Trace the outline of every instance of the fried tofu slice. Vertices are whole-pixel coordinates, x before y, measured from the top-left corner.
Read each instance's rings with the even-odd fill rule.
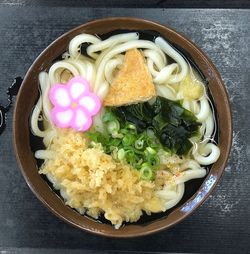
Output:
[[[155,87],[153,83],[151,74],[150,74],[142,54],[138,49],[132,49],[127,51],[125,55],[123,64],[110,86],[109,92],[103,103],[104,106],[120,106],[125,105],[134,104],[147,101],[156,96],[156,92]]]

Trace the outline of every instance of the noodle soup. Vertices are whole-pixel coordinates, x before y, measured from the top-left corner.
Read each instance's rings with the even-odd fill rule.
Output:
[[[127,222],[138,222],[142,216],[146,220],[160,216],[181,203],[185,192],[186,182],[191,189],[198,186],[193,179],[202,179],[207,173],[206,169],[220,157],[220,151],[216,144],[216,118],[204,78],[192,61],[159,35],[151,32],[115,31],[117,32],[100,37],[82,33],[70,41],[68,51],[46,71],[39,74],[41,92],[31,116],[31,130],[34,136],[41,139],[44,147],[34,147],[35,157],[42,161],[38,171],[49,180],[68,206],[96,219],[104,218],[113,224],[117,229]],[[88,82],[91,93],[98,97],[102,104],[99,111],[92,117],[90,126],[85,130],[81,127],[85,110],[79,118],[80,125],[71,124],[70,113],[74,111],[78,101],[70,101],[69,106],[63,112],[62,117],[63,127],[53,120],[52,113],[55,106],[50,99],[50,91],[57,85],[70,94],[66,87],[74,78],[82,78]],[[87,109],[92,102],[87,100],[83,93],[81,98],[85,98]],[[60,95],[59,104],[66,98]]]

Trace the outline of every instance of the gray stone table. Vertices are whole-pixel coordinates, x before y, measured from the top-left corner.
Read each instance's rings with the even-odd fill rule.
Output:
[[[185,34],[204,50],[214,62],[221,74],[229,93],[232,108],[234,129],[233,136],[233,145],[230,159],[221,182],[211,197],[191,216],[173,228],[147,237],[125,240],[109,239],[82,232],[62,222],[49,212],[33,195],[24,181],[16,162],[12,146],[12,110],[8,115],[6,131],[0,136],[0,245],[1,253],[73,253],[67,249],[75,249],[75,253],[83,253],[79,250],[87,250],[91,253],[106,251],[171,252],[200,253],[250,253],[250,140],[250,107],[249,103],[250,91],[250,53],[249,49],[250,39],[250,10],[170,9],[97,9],[62,7],[9,7],[0,7],[0,104],[6,104],[6,98],[5,91],[15,77],[19,75],[23,76],[38,54],[50,43],[60,35],[72,28],[89,20],[111,16],[134,16],[152,20],[166,24]]]

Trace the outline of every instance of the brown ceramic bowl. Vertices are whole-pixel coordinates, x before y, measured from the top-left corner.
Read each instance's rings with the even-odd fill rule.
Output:
[[[220,76],[217,70],[211,61],[197,46],[184,36],[165,26],[146,20],[131,18],[108,18],[94,21],[84,24],[64,34],[47,47],[39,56],[32,65],[25,76],[23,83],[18,95],[15,107],[13,127],[14,131],[14,146],[17,159],[23,175],[27,183],[36,196],[41,200],[43,204],[51,210],[56,216],[74,226],[83,230],[101,235],[117,237],[132,237],[145,235],[169,228],[182,220],[192,213],[206,200],[217,184],[224,170],[230,151],[232,136],[232,127],[230,106],[227,93]],[[217,110],[219,132],[218,140],[218,144],[221,151],[221,155],[219,159],[211,168],[205,179],[203,179],[193,188],[175,208],[165,213],[159,215],[150,220],[145,220],[140,223],[129,224],[117,230],[109,224],[103,223],[99,223],[92,219],[81,215],[69,207],[65,205],[61,198],[51,189],[46,181],[38,174],[38,170],[35,158],[31,149],[30,140],[29,117],[38,95],[38,73],[50,67],[53,60],[66,51],[70,40],[75,36],[81,33],[100,34],[107,33],[118,29],[135,30],[152,30],[157,32],[174,44],[178,47],[182,48],[193,59],[205,76],[208,82],[208,86],[214,101],[215,106]],[[189,185],[186,189],[190,188],[190,183]]]

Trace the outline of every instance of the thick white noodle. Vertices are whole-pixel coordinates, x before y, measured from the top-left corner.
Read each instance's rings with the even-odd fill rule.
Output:
[[[157,85],[156,87],[157,95],[164,97],[170,100],[176,100],[176,94],[174,89],[167,85]]]
[[[177,204],[178,204],[181,199],[183,196],[185,188],[184,187],[184,183],[181,183],[177,185],[174,185],[172,190],[168,187],[164,187],[163,190],[157,191],[156,190],[156,195],[166,201],[164,205],[165,211],[173,207]],[[176,194],[176,195],[173,194],[173,190]]]
[[[162,57],[162,55],[158,53],[160,52],[158,52],[150,49],[145,49],[143,52],[144,56],[149,60],[156,66],[158,70],[157,69],[157,73],[166,66],[167,62],[167,59]]]
[[[207,118],[204,123],[205,123],[205,131],[203,140],[207,142],[211,140],[210,139],[212,138],[212,135],[214,131],[214,120],[212,115],[210,111],[210,113],[209,116]],[[202,143],[204,143],[203,141]]]
[[[107,95],[109,91],[109,85],[107,81],[103,81],[103,83],[98,87],[96,88],[98,89],[94,89],[94,91],[101,100],[103,101]]]
[[[190,180],[192,179],[201,178],[205,176],[206,174],[206,170],[203,168],[199,168],[197,169],[191,169],[180,173],[180,176],[176,177],[177,178],[175,180],[176,184],[185,183],[185,182]]]
[[[178,69],[178,64],[174,63],[171,64],[163,68],[154,79],[155,80],[153,80],[155,84],[168,84],[172,83],[167,81],[172,77],[170,76],[176,75],[178,74],[172,74],[174,71]]]
[[[126,33],[124,34],[120,34],[112,36],[105,40],[104,41],[100,41],[91,45],[87,48],[87,54],[93,58],[95,59],[98,57],[98,53],[95,53],[101,51],[102,51],[107,48],[113,47],[118,44],[129,41],[134,40],[138,40],[139,38],[139,34],[137,33]]]
[[[155,67],[154,63],[152,59],[148,58],[147,61],[147,65],[148,69],[152,76],[152,77],[156,77],[159,73],[159,71],[155,69]]]
[[[86,65],[85,61],[81,61],[80,59],[74,60],[70,58],[70,59],[65,60],[65,62],[72,64],[77,70],[78,71],[78,75],[86,78],[87,79]]]
[[[97,58],[96,60],[95,58],[95,67],[97,71],[98,67],[100,64],[102,60],[107,54],[109,52],[114,48],[112,47],[113,48],[109,48],[102,51]],[[116,56],[118,56],[117,54]]]
[[[206,143],[208,144],[202,145],[199,147],[193,148],[193,156],[194,158],[199,164],[204,165],[209,165],[217,161],[220,155],[220,150],[216,145],[211,143]]]
[[[46,134],[43,139],[43,144],[44,142],[45,147],[49,147],[53,140],[57,135],[57,131],[55,127],[52,129],[48,130]]]
[[[46,131],[44,131],[40,130],[39,125],[38,127],[39,117],[42,111],[42,97],[40,96],[36,105],[34,106],[33,111],[31,115],[31,120],[30,122],[31,126],[31,130],[34,135],[40,137],[45,137],[46,133]]]
[[[95,69],[94,65],[90,61],[78,58],[77,60],[73,60],[72,58],[69,58],[58,62],[51,66],[49,70],[49,79],[51,84],[60,83],[61,81],[61,75],[63,71],[67,70],[74,76],[81,76],[85,78],[86,80],[90,82],[90,85],[94,84],[95,80]],[[93,89],[92,85],[90,89]]]
[[[49,125],[53,125],[52,120],[51,122],[50,114],[52,107],[52,106],[49,100],[48,100],[50,85],[49,77],[48,73],[44,72],[41,72],[39,75],[39,81],[41,89],[42,103],[42,109],[45,120],[47,120],[49,123]]]
[[[74,76],[76,76],[80,75],[79,70],[72,64],[68,62],[66,61],[68,60],[65,60],[54,63],[50,68],[49,71],[49,79],[52,87],[55,83],[60,83],[60,78],[62,71],[67,70]]]
[[[191,104],[189,100],[185,100],[184,98],[182,105],[184,108],[190,111],[191,111]]]
[[[72,58],[75,58],[79,56],[80,54],[80,48],[81,44],[86,43],[90,43],[94,44],[102,41],[94,35],[86,34],[81,34],[76,36],[70,41],[69,46],[69,53]]]
[[[120,55],[114,59],[109,60],[107,63],[105,67],[105,79],[109,82],[107,83],[111,84],[114,78],[114,72],[118,67],[122,65],[124,56]]]
[[[196,118],[197,118],[199,122],[203,122],[211,113],[210,107],[207,99],[206,96],[203,96],[200,100],[200,108],[199,113],[196,114]]]
[[[94,64],[90,62],[91,61],[85,59],[79,58],[76,60],[69,58],[71,59],[64,60],[67,62],[73,65],[78,71],[78,75],[83,77],[88,81],[90,82],[90,85],[94,83],[95,79],[95,69]]]
[[[47,159],[51,159],[55,158],[55,156],[54,152],[47,149],[48,150],[37,150],[35,153],[35,158],[40,159],[46,160]]]
[[[96,76],[94,64],[88,61],[86,61],[86,77],[85,77],[87,81],[89,81],[91,88],[92,90],[93,88],[92,84],[93,85],[95,81],[95,76]]]
[[[168,44],[163,38],[159,37],[158,36],[155,40],[155,44],[159,46],[166,54],[174,60],[176,61],[176,62],[180,67],[180,72],[176,74],[171,75],[165,82],[166,82],[169,84],[171,84],[179,82],[183,80],[186,76],[188,72],[188,65],[186,61],[184,59],[177,51],[173,49],[173,47]]]
[[[190,110],[193,114],[197,115],[199,111],[199,106],[198,101],[194,100],[192,100],[190,106]]]
[[[194,160],[188,160],[188,161],[183,163],[180,167],[180,170],[181,172],[192,169],[199,169],[201,168],[199,164],[200,163],[198,163]]]

